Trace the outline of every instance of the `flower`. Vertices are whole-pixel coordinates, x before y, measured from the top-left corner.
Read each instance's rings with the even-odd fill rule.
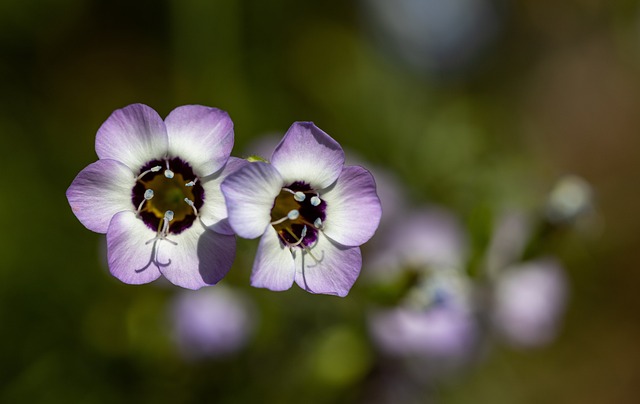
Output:
[[[218,357],[234,353],[244,347],[252,333],[254,326],[254,308],[245,297],[232,289],[221,287],[203,289],[196,291],[183,291],[174,299],[170,308],[170,322],[174,339],[182,355],[187,359],[192,360],[209,357]]]
[[[106,233],[108,265],[112,275],[128,284],[145,284],[163,275],[174,284],[192,289],[214,284],[224,277],[232,265],[235,254],[235,238],[226,221],[227,212],[220,190],[220,183],[226,176],[246,163],[242,160],[229,157],[233,144],[233,124],[227,113],[218,109],[195,105],[181,106],[172,111],[164,121],[152,108],[141,104],[133,104],[113,112],[97,132],[95,148],[99,159],[82,170],[73,181],[66,194],[73,212],[83,225],[94,232]]]
[[[497,278],[493,295],[494,305],[492,313],[492,322],[501,336],[511,345],[523,348],[546,345],[555,337],[561,317],[565,309],[568,291],[567,281],[560,265],[554,259],[540,259],[540,260],[522,263],[507,269]]]
[[[381,207],[373,177],[367,170],[359,166],[344,166],[344,151],[334,139],[310,122],[296,122],[289,129],[273,153],[271,163],[254,162],[229,175],[223,182],[221,188],[227,202],[230,225],[239,236],[246,238],[261,238],[252,271],[251,285],[277,291],[289,289],[294,281],[308,292],[346,296],[359,274],[362,262],[359,246],[372,237],[380,221]]]

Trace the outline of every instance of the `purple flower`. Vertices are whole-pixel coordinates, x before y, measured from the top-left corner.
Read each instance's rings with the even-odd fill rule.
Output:
[[[362,260],[359,246],[372,237],[380,221],[381,209],[373,177],[367,170],[358,166],[344,166],[344,152],[337,142],[311,122],[295,122],[272,154],[271,163],[253,162],[227,177],[222,184],[222,190],[227,202],[230,225],[239,236],[246,238],[261,238],[253,267],[251,285],[278,291],[289,289],[294,281],[302,288],[310,292],[346,296],[359,274]]]
[[[245,346],[253,330],[255,320],[252,306],[246,298],[231,289],[220,286],[215,288],[208,288],[197,291],[184,291],[178,295],[171,306],[170,317],[174,338],[181,353],[188,359],[194,359],[223,356],[236,352]]]
[[[82,170],[74,180],[66,193],[73,212],[85,227],[99,233],[106,233],[109,269],[113,275],[125,283],[138,284],[148,283],[163,275],[174,284],[192,289],[214,284],[224,277],[232,265],[235,253],[235,238],[226,221],[227,214],[223,196],[220,192],[220,183],[227,175],[246,163],[242,160],[229,157],[233,144],[233,124],[227,113],[218,109],[194,105],[177,107],[164,121],[150,106],[134,104],[115,111],[98,130],[95,147],[99,159]]]
[[[565,309],[567,296],[567,285],[563,270],[555,260],[547,259],[522,264],[505,270],[498,278],[495,286],[492,319],[496,328],[506,341],[515,346],[524,348],[543,345],[550,342],[556,335],[559,321]]]

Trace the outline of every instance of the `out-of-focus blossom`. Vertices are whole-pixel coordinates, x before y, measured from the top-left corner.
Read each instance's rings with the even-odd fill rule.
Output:
[[[334,139],[310,122],[296,122],[289,129],[271,157],[271,162],[253,162],[226,178],[221,187],[226,200],[229,213],[229,222],[237,234],[246,238],[261,238],[251,277],[251,285],[279,291],[289,289],[294,281],[307,292],[346,296],[360,273],[362,260],[359,246],[372,237],[380,222],[381,208],[373,176],[365,169],[358,166],[344,166],[344,151]]]
[[[556,335],[561,318],[564,312],[567,298],[567,283],[562,267],[553,259],[544,259],[518,265],[505,270],[496,281],[493,299],[492,321],[498,332],[506,341],[514,346],[523,348],[543,345],[550,342]]]
[[[185,291],[178,294],[170,307],[170,321],[172,328],[172,334],[181,354],[187,359],[193,360],[210,357],[218,357],[231,354],[243,348],[247,343],[251,336],[255,326],[255,312],[253,307],[244,296],[226,287],[219,286],[215,288],[208,288],[195,291]]]
[[[474,345],[477,329],[471,305],[470,286],[467,279],[457,271],[437,271],[434,275],[426,279],[414,289],[410,291],[402,305],[391,309],[379,310],[370,315],[370,327],[373,339],[383,352],[394,356],[405,356],[418,355],[431,358],[462,359],[470,353]]]
[[[218,109],[195,105],[182,106],[175,109],[163,120],[150,106],[135,104],[113,112],[97,132],[95,146],[99,159],[81,171],[67,190],[67,197],[72,210],[83,225],[93,231],[107,235],[109,269],[113,275],[125,283],[140,284],[151,282],[162,275],[174,284],[192,289],[214,284],[224,277],[230,268],[235,256],[235,238],[226,221],[227,212],[220,188],[221,181],[229,174],[247,162],[229,157],[234,141],[233,124],[227,113]]]
[[[493,4],[486,0],[400,0],[394,1],[380,0],[360,1],[367,22],[371,27],[373,36],[382,46],[402,59],[406,64],[419,71],[429,70],[444,71],[458,70],[463,68],[476,58],[495,36],[499,27],[499,19]]]
[[[467,256],[467,242],[466,235],[456,217],[445,209],[436,207],[430,207],[405,212],[404,216],[396,218],[395,223],[382,234],[376,250],[372,251],[368,263],[375,277],[382,279],[386,277],[393,276],[404,269],[410,269],[417,270],[433,268],[462,268]]]
[[[546,214],[548,219],[554,223],[566,223],[575,220],[577,217],[593,208],[593,191],[589,183],[579,176],[573,175],[567,175],[558,181],[551,192],[546,207]]]

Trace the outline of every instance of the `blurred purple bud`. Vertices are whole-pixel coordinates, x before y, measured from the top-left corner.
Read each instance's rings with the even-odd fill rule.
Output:
[[[555,260],[545,259],[519,265],[506,270],[500,275],[495,286],[494,307],[492,318],[497,331],[513,346],[525,348],[543,345],[551,342],[556,335],[558,326],[565,309],[567,297],[567,283],[563,270]]]
[[[218,357],[228,355],[238,351],[245,346],[254,328],[255,317],[253,307],[245,297],[225,287],[216,286],[195,291],[182,291],[176,297],[172,305],[170,313],[174,338],[181,353],[187,360],[194,360],[210,357]]]

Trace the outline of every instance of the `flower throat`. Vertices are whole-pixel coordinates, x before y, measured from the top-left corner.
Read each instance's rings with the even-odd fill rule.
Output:
[[[132,190],[132,202],[139,216],[148,227],[157,232],[162,239],[170,233],[178,234],[191,226],[198,215],[198,210],[202,207],[204,200],[204,190],[189,164],[178,158],[162,160],[153,160],[144,165],[141,169],[135,185]]]
[[[300,182],[296,182],[286,187],[282,188],[280,194],[275,198],[273,207],[271,211],[271,224],[277,232],[282,242],[287,246],[292,247],[299,246],[303,248],[311,246],[317,239],[317,232],[323,228],[323,222],[325,218],[326,202],[321,199],[319,193],[311,189],[308,184]]]

